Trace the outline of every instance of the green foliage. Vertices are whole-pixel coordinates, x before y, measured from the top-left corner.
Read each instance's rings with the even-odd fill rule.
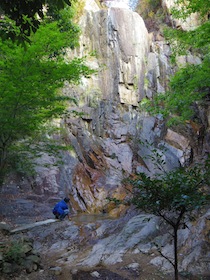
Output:
[[[132,199],[132,203],[137,206],[137,208],[143,209],[146,212],[152,213],[159,216],[167,216],[174,215],[172,220],[179,217],[180,212],[184,210],[184,212],[189,213],[196,209],[200,208],[203,204],[207,202],[208,196],[204,194],[203,190],[200,188],[203,183],[203,175],[201,169],[197,167],[193,167],[195,168],[187,169],[182,168],[174,170],[165,174],[156,176],[152,178],[148,176],[143,173],[137,175],[136,179],[130,181],[136,190],[134,198]]]
[[[18,40],[18,42],[22,43],[26,41],[28,42],[30,41],[29,36],[34,32],[36,32],[42,21],[44,17],[44,13],[43,6],[47,11],[50,7],[51,11],[53,9],[59,10],[64,9],[66,5],[71,5],[69,0],[19,0],[13,1],[1,0],[0,5],[0,11],[4,15],[0,21],[0,35],[4,40],[9,38],[13,40]],[[70,2],[76,2],[73,0]]]
[[[157,172],[152,176],[147,175],[144,173],[135,174],[123,180],[124,187],[128,186],[133,188],[130,203],[147,213],[161,217],[173,230],[172,234],[174,246],[174,260],[164,255],[159,246],[157,249],[161,256],[167,260],[174,268],[174,279],[178,280],[178,230],[180,226],[186,223],[186,217],[192,219],[198,212],[197,210],[209,203],[210,197],[208,188],[210,185],[210,157],[207,158],[203,164],[198,164],[187,168],[182,167],[166,172],[165,169],[165,162],[160,151],[153,147],[153,144],[141,141],[141,144],[145,146],[149,151],[148,156],[144,156],[150,159],[153,163]],[[117,199],[108,197],[107,199],[118,205],[125,202]],[[161,151],[164,152],[164,146]]]
[[[7,247],[5,253],[4,251],[4,256],[5,260],[9,262],[13,262],[17,264],[21,264],[22,259],[23,255],[23,251],[22,249],[23,245],[22,242],[15,241],[12,243]]]
[[[172,234],[174,243],[174,261],[173,261],[162,253],[160,249],[158,249],[159,253],[173,265],[174,269],[174,279],[178,280],[178,245],[177,247],[178,239],[178,230],[181,224],[183,224],[187,216],[191,218],[193,217],[193,211],[198,209],[209,202],[210,197],[207,191],[206,187],[210,185],[210,158],[206,160],[204,167],[199,165],[189,168],[178,168],[169,172],[159,173],[151,177],[143,173],[138,174],[133,178],[129,178],[124,182],[131,184],[133,187],[133,197],[131,201],[136,207],[148,213],[156,215],[160,217],[169,225],[174,229]],[[156,166],[160,166],[161,162],[158,157],[159,161]],[[155,155],[152,159],[156,159]]]
[[[185,55],[189,53],[190,50],[194,55],[198,54],[200,56],[204,56],[209,54],[210,52],[210,22],[206,21],[201,25],[196,28],[196,29],[188,31],[187,32],[180,29],[177,29],[165,28],[164,33],[165,36],[170,43],[173,52],[172,53],[172,62],[175,62],[176,56],[179,55]]]
[[[31,44],[26,44],[26,49],[10,40],[0,40],[0,108],[0,172],[6,171],[11,164],[17,151],[22,151],[22,155],[28,155],[30,149],[34,151],[33,154],[39,156],[43,150],[55,150],[54,144],[48,141],[48,145],[41,145],[42,149],[37,149],[39,135],[43,135],[46,128],[46,123],[55,118],[59,118],[64,114],[69,103],[74,100],[63,94],[61,89],[65,81],[77,84],[82,76],[88,76],[93,72],[86,66],[84,58],[76,58],[70,61],[66,59],[64,55],[68,46],[72,48],[76,45],[79,33],[79,29],[68,21],[67,14],[68,8],[60,16],[59,20],[55,22],[43,21],[39,29],[31,38]],[[50,138],[49,134],[48,137],[42,138],[42,142]]]
[[[62,136],[60,137],[61,134],[60,129],[48,125],[40,126],[40,131],[36,130],[36,133],[31,136],[14,143],[8,148],[7,157],[6,162],[7,160],[6,171],[14,170],[19,173],[23,174],[27,174],[29,176],[35,175],[35,169],[39,164],[37,160],[39,158],[45,153],[49,156],[53,156],[53,160],[51,163],[47,162],[42,162],[42,166],[47,167],[57,166],[63,163],[61,157],[61,151],[64,151],[72,149],[65,143],[67,142],[61,140]]]
[[[209,200],[209,195],[205,192],[205,187],[210,185],[210,157],[207,158],[203,164],[196,164],[195,166],[187,167],[180,167],[167,172],[166,173],[165,166],[166,162],[163,160],[162,153],[164,153],[164,147],[162,147],[162,152],[154,148],[152,144],[146,141],[140,143],[148,148],[150,152],[145,158],[149,158],[153,162],[156,172],[152,177],[143,173],[136,174],[134,179],[130,178],[126,179],[125,182],[130,184],[134,187],[132,203],[146,212],[152,213],[156,215],[170,217],[173,212],[172,220],[180,215],[180,211],[184,211],[190,215],[192,211],[201,207]]]
[[[143,140],[145,141],[140,141],[140,144],[148,150],[148,154],[144,156],[144,159],[148,159],[153,163],[155,171],[159,173],[166,173],[165,169],[166,163],[163,158],[163,155],[166,150],[165,146],[159,146],[158,149],[156,148],[154,143],[151,143],[147,140]]]
[[[190,15],[193,13],[197,12],[199,13],[201,17],[203,17],[207,16],[210,10],[210,4],[209,0],[192,0],[188,1],[184,0],[176,0],[175,3],[177,6],[173,8],[171,12],[175,18],[180,18],[185,19]]]
[[[191,54],[199,56],[201,60],[201,63],[196,65],[188,64],[180,68],[172,78],[170,79],[169,90],[166,94],[158,93],[153,100],[143,100],[141,105],[144,105],[149,112],[153,114],[157,114],[161,113],[168,121],[168,126],[184,122],[192,118],[194,113],[193,104],[196,102],[200,104],[209,98],[210,86],[210,27],[210,21],[204,21],[201,25],[195,29],[190,31],[186,31],[169,28],[165,29],[164,35],[170,43],[172,50],[172,62],[176,61],[177,56]],[[194,0],[187,2],[180,0],[176,3],[184,5],[173,10],[173,16],[184,19],[193,12],[200,12],[201,17],[205,18],[210,8],[210,1],[200,1]]]
[[[196,102],[202,103],[205,99],[204,98],[208,96],[210,87],[210,57],[206,56],[201,64],[197,65],[189,65],[186,67],[182,68],[171,78],[170,85],[170,91],[164,93],[160,93],[154,96],[153,100],[143,100],[141,104],[145,108],[152,114],[157,114],[161,113],[165,118],[168,118],[168,126],[180,123],[183,123],[187,120],[191,119],[194,113],[193,108],[193,104]]]

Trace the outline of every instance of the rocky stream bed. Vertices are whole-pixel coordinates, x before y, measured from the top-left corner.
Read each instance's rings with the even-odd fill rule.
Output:
[[[28,260],[22,263],[22,268],[18,267],[14,262],[10,265],[3,260],[2,254],[0,262],[2,270],[1,275],[2,280],[12,279],[17,280],[68,280],[93,280],[97,279],[104,280],[157,280],[162,279],[169,280],[173,279],[173,274],[164,272],[159,268],[151,263],[157,255],[157,250],[148,247],[152,246],[149,240],[157,234],[156,227],[159,221],[156,217],[146,215],[140,213],[128,212],[125,216],[118,219],[112,219],[105,214],[97,215],[90,215],[86,214],[72,215],[71,220],[67,219],[61,222],[53,220],[46,220],[46,224],[36,225],[37,221],[31,228],[14,232],[10,232],[12,227],[1,222],[1,245],[6,244],[12,240],[16,242],[23,242],[26,253],[24,257]],[[184,275],[179,279],[209,279],[207,276],[199,277]]]
[[[12,182],[2,187],[0,195],[0,280],[84,280],[93,280],[97,279],[104,280],[173,280],[173,269],[169,266],[168,262],[161,258],[153,242],[160,243],[165,253],[169,254],[173,251],[172,240],[167,227],[157,217],[140,212],[131,207],[127,208],[126,212],[118,217],[112,217],[105,213],[98,214],[76,213],[71,212],[71,218],[61,222],[53,219],[52,208],[58,198],[51,195],[35,195],[27,184],[18,185]],[[201,232],[208,229],[210,212],[204,212],[202,216],[198,221],[196,229],[189,224],[188,228],[179,230],[180,241],[179,245],[181,250],[179,256],[182,264],[188,264],[188,273],[180,275],[180,280],[205,280],[210,279],[209,275],[199,274],[203,264],[208,264],[209,260],[204,261],[196,253],[200,253],[199,248],[208,248],[200,246],[207,242],[198,238]],[[190,247],[190,254],[186,253],[186,244],[195,247],[194,251]],[[197,258],[196,263],[190,263],[191,258]],[[15,244],[10,251],[11,244]],[[190,275],[190,270],[195,272]]]

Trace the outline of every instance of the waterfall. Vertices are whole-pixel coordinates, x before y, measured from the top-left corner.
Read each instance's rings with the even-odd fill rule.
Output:
[[[129,6],[131,10],[135,11],[136,8],[139,2],[139,0],[129,0]]]
[[[104,2],[106,6],[110,8],[111,7],[117,7],[130,9],[134,11],[136,8],[138,4],[139,0],[104,0],[101,2]]]

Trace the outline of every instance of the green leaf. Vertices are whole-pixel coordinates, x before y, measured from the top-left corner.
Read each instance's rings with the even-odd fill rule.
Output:
[[[42,131],[49,134],[46,130],[46,124],[55,118],[60,118],[66,113],[66,109],[72,100],[61,91],[65,81],[73,84],[78,84],[83,76],[87,76],[94,72],[90,68],[86,66],[85,58],[76,58],[67,61],[64,56],[66,47],[74,47],[78,41],[79,29],[72,23],[71,25],[68,16],[69,8],[65,12],[65,18],[61,15],[58,21],[43,21],[38,31],[30,37],[31,43],[24,48],[11,40],[0,40],[0,124],[0,175],[8,171],[11,166],[14,166],[14,162],[21,162],[21,170],[24,160],[19,160],[27,158],[32,160],[45,151],[50,154],[56,153],[62,147],[58,144],[50,142],[49,137],[44,137],[44,133],[42,133],[42,150],[38,149],[34,151],[33,147],[37,147],[37,136]],[[66,30],[60,30],[65,24],[67,18]]]

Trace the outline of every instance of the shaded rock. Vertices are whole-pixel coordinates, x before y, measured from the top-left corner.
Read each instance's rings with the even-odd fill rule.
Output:
[[[130,274],[137,277],[140,275],[140,267],[139,263],[132,263],[130,264],[126,266],[124,266],[126,267],[122,269],[128,270],[132,273]]]
[[[33,245],[29,243],[28,244],[24,244],[21,249],[21,251],[25,254],[27,254],[32,251],[33,247]]]
[[[13,273],[14,274],[21,273],[22,271],[26,271],[28,273],[32,273],[33,271],[37,271],[41,266],[41,259],[38,253],[36,253],[33,249],[33,245],[30,240],[30,238],[21,238],[21,240],[14,240],[13,242],[9,240],[7,242],[3,248],[1,253],[0,270],[2,270],[3,274],[10,274],[12,278]]]
[[[50,272],[55,275],[61,275],[62,273],[62,268],[60,267],[52,267],[54,268],[50,268]]]
[[[19,269],[19,266],[18,265],[7,262],[4,262],[2,266],[2,272],[5,274],[11,274],[15,272]]]
[[[169,129],[168,129],[165,137],[165,141],[170,145],[167,145],[169,150],[171,150],[173,153],[179,160],[182,166],[185,165],[187,164],[185,163],[189,163],[192,156],[192,149],[190,145],[190,141],[182,135]]]
[[[27,273],[32,273],[30,272],[35,271],[39,268],[38,267],[36,263],[32,263],[34,262],[30,259],[25,259],[22,263],[23,268],[25,269]]]
[[[93,270],[87,271],[79,271],[72,275],[72,280],[97,280],[95,279],[105,280],[109,279],[116,280],[130,280],[126,278],[125,278],[118,274],[108,270],[109,269],[97,269],[97,272],[96,270],[92,271]]]
[[[111,235],[101,240],[93,246],[92,250],[86,258],[79,263],[83,266],[94,266],[102,262],[107,265],[116,264],[114,263],[122,262],[122,258],[126,251],[132,248],[140,242],[145,243],[157,234],[157,224],[159,220],[158,218],[151,215],[138,215],[138,216],[131,218],[122,229],[119,233]]]
[[[36,264],[40,265],[41,261],[41,260],[40,256],[36,255],[29,255],[26,259],[26,260],[30,260],[32,263],[36,263]]]
[[[0,225],[0,231],[5,234],[8,234],[10,232],[11,228],[12,227],[4,222],[1,222]]]

